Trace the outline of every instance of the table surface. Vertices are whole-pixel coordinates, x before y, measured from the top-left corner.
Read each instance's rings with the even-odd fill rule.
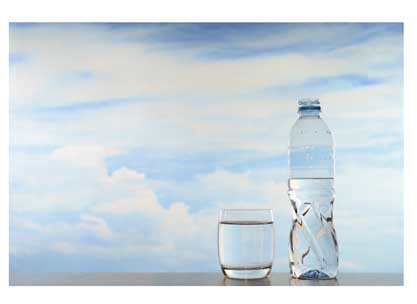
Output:
[[[342,273],[338,275],[337,279],[329,280],[304,280],[294,279],[287,273],[271,273],[268,278],[256,280],[239,280],[226,278],[220,273],[126,273],[96,272],[98,273],[10,273],[9,280],[10,286],[399,286],[403,285],[403,274],[384,273]]]

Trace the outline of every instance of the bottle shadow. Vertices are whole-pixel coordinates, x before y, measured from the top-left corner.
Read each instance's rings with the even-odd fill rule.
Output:
[[[336,279],[302,279],[290,278],[289,283],[290,286],[339,286],[338,280]]]

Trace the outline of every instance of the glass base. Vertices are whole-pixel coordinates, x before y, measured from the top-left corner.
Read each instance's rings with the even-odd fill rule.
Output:
[[[251,279],[260,279],[265,278],[270,274],[272,267],[272,265],[270,265],[266,267],[244,268],[240,268],[236,267],[231,268],[225,267],[222,266],[222,271],[225,276],[232,279],[244,279],[242,280]]]

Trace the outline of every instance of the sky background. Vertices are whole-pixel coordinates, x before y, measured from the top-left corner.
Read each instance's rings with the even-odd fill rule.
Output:
[[[336,146],[336,198],[334,208],[334,223],[340,245],[340,272],[403,272],[403,135],[402,122],[403,100],[403,25],[398,23],[336,23],[168,24],[12,24],[10,32],[10,272],[78,271],[219,271],[217,256],[217,221],[219,208],[274,208],[277,233],[274,271],[288,271],[288,239],[291,223],[291,209],[287,194],[287,145],[290,128],[297,118],[297,98],[318,97],[321,101],[324,119],[332,130]]]

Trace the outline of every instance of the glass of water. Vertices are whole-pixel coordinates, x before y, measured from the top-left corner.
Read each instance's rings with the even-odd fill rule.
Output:
[[[222,209],[220,212],[218,230],[218,251],[220,263],[223,274],[227,277],[237,279],[258,279],[267,277],[271,271],[274,256],[275,238],[273,219],[273,214],[271,209]]]

